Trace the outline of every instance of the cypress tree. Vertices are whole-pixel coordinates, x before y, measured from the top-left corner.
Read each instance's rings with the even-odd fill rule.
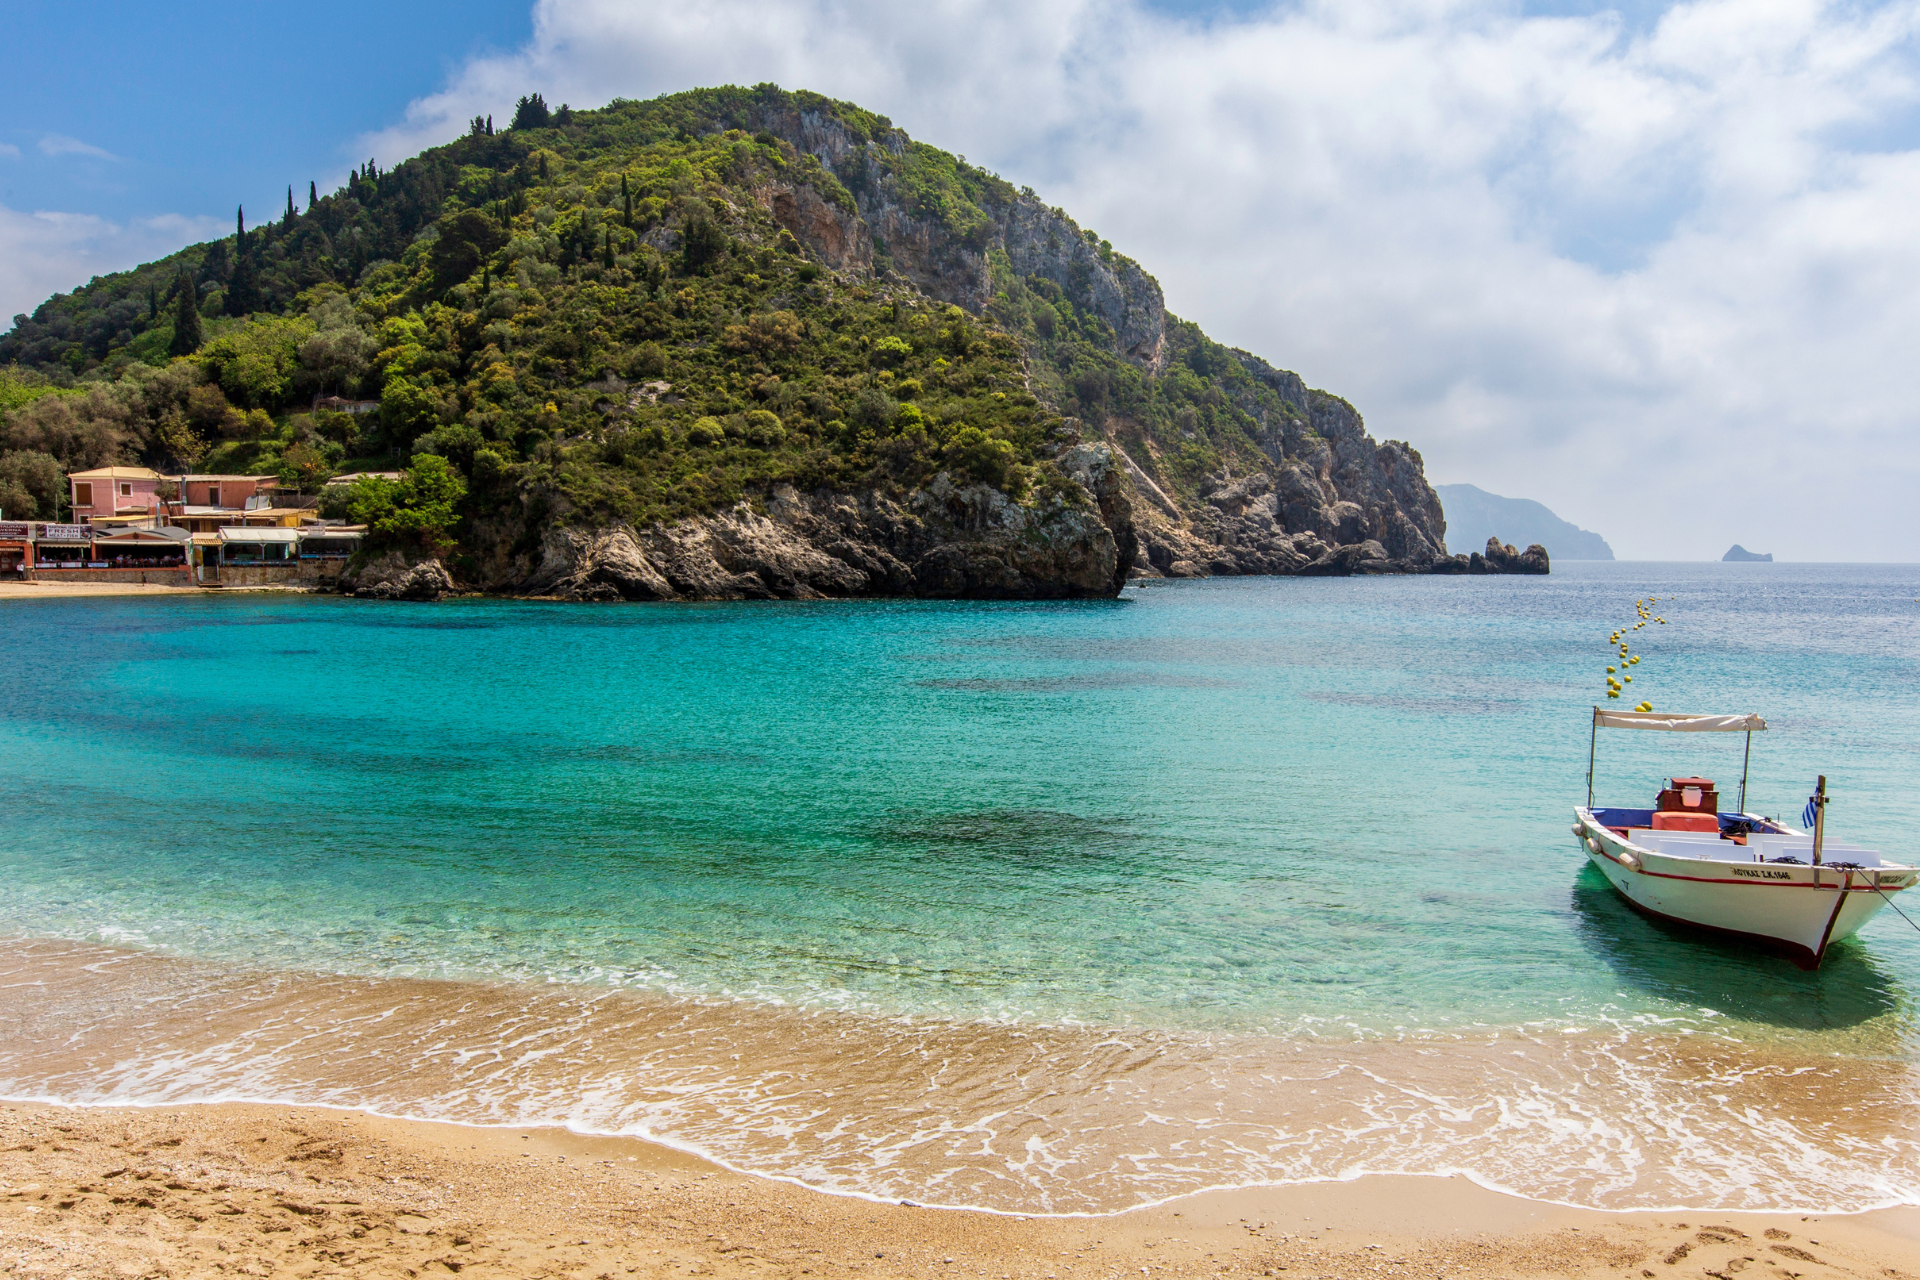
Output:
[[[183,272],[178,279],[173,338],[168,347],[168,354],[175,357],[191,355],[203,342],[202,324],[198,306],[197,287],[191,272]]]
[[[284,221],[287,225],[291,225],[296,216],[296,211],[293,198],[293,189],[290,184],[287,191]]]
[[[624,224],[631,231],[633,224],[633,205],[632,198],[629,188],[627,176],[622,173],[622,195],[624,207]]]
[[[225,306],[227,314],[234,316],[244,316],[255,308],[255,292],[253,265],[251,261],[251,245],[244,221],[243,206],[237,214],[237,229],[234,265],[227,283]]]
[[[605,232],[605,237],[603,251],[603,266],[610,270],[615,264],[615,259],[611,241],[611,231],[609,227]]]
[[[159,304],[157,286],[150,286],[148,299],[149,305],[149,323],[157,318]]]
[[[310,190],[308,210],[310,215],[317,204],[318,200],[317,191],[317,184],[310,180]]]
[[[490,137],[494,136],[495,131],[490,112],[486,120],[486,134]]]

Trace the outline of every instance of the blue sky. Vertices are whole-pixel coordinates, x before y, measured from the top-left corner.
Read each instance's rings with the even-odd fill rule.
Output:
[[[408,0],[404,4],[341,0],[325,5],[270,5],[204,0],[191,6],[13,0],[6,6],[10,55],[0,91],[0,142],[19,150],[0,162],[0,202],[14,209],[84,211],[120,221],[163,214],[227,214],[244,201],[252,213],[278,213],[288,183],[296,184],[303,206],[307,182],[345,172],[351,141],[392,123],[411,100],[435,88],[471,57],[520,45],[531,35],[531,10],[525,0]]]
[[[1920,304],[1920,0],[1294,0],[1278,5],[1218,0],[544,0],[266,7],[216,0],[182,20],[162,6],[13,0],[7,11],[11,64],[0,84],[0,321],[59,290],[230,229],[237,202],[255,222],[370,155],[387,165],[459,133],[474,112],[503,114],[523,91],[585,106],[719,83],[773,82],[853,100],[1061,205],[1154,271],[1174,312],[1353,401],[1376,436],[1412,441],[1432,478],[1540,500],[1634,558],[1715,558],[1732,542],[1795,559],[1920,559],[1920,418],[1907,373]]]

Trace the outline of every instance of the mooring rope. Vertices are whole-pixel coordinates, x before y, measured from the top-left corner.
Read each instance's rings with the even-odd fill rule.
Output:
[[[1870,886],[1883,900],[1889,906],[1918,932],[1920,932],[1920,924],[1916,923],[1901,910],[1876,882]]]

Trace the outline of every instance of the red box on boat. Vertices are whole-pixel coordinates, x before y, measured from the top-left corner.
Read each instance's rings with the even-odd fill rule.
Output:
[[[1668,788],[1660,791],[1656,807],[1661,811],[1684,813],[1717,813],[1718,796],[1713,780],[1697,777],[1675,777],[1670,780]]]
[[[1710,812],[1670,812],[1662,811],[1652,814],[1652,829],[1658,831],[1678,831],[1719,833],[1718,815]]]

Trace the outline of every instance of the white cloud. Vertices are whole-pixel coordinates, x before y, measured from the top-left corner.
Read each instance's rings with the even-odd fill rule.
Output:
[[[42,153],[50,157],[57,157],[65,155],[79,155],[108,160],[117,160],[117,157],[101,148],[64,135],[50,134],[41,138],[38,146]]]
[[[21,157],[21,153],[18,147],[12,144],[4,143],[0,143],[0,157],[13,159],[17,159]]]
[[[168,215],[119,224],[89,215],[54,212],[19,212],[0,205],[0,326],[11,327],[13,313],[32,309],[56,291],[67,291],[96,274],[126,269],[128,264],[154,260],[192,243],[218,236],[225,230],[221,220]]]
[[[1909,121],[1920,95],[1916,0],[1863,6],[1820,0],[1691,0],[1632,30],[1613,15],[1530,18],[1491,0],[1306,0],[1242,19],[1191,24],[1121,2],[949,0],[907,7],[870,0],[539,0],[532,42],[516,54],[473,61],[367,148],[389,163],[534,89],[578,105],[720,83],[770,80],[853,99],[932,141],[1036,187],[1155,271],[1174,310],[1356,402],[1376,435],[1409,438],[1426,454],[1430,476],[1539,499],[1636,557],[1713,557],[1735,540],[1793,558],[1920,559],[1912,496],[1920,468],[1907,358],[1920,321],[1920,163]]]

